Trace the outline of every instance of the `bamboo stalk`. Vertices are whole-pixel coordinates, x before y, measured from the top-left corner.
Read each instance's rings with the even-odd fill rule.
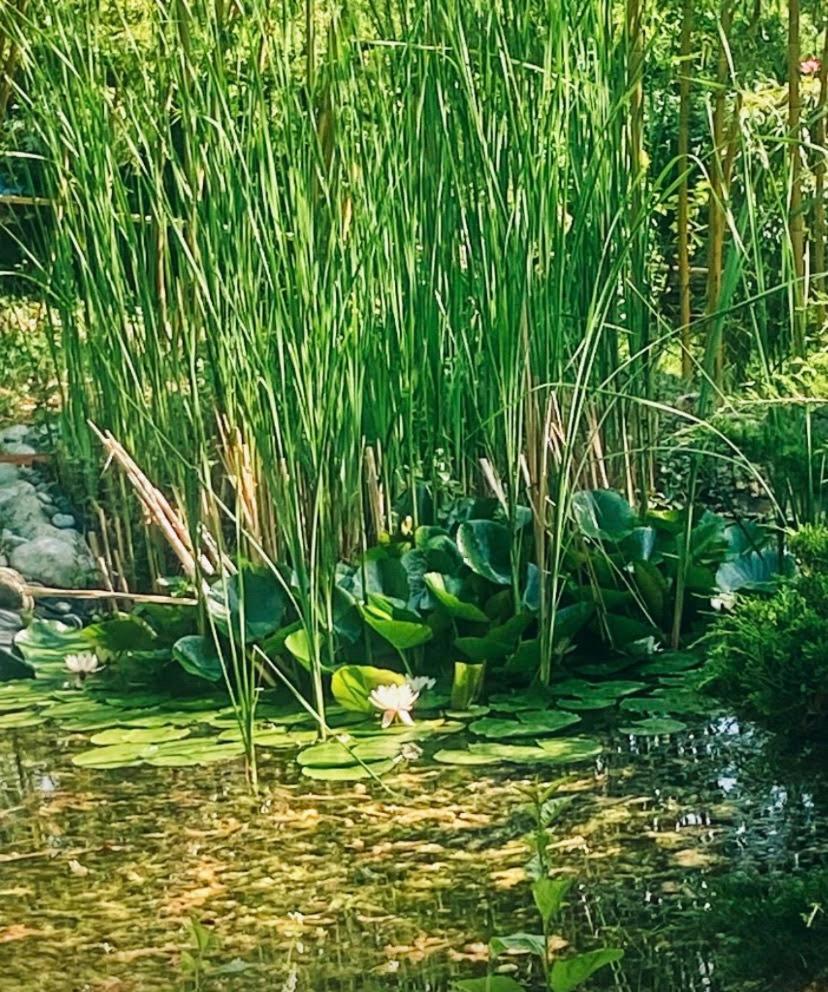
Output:
[[[692,339],[691,330],[692,311],[690,257],[689,206],[689,139],[691,83],[690,62],[692,51],[693,23],[693,0],[684,0],[682,8],[682,20],[680,50],[679,87],[678,158],[677,166],[679,175],[678,206],[678,272],[682,353],[682,375],[686,382],[691,379],[693,366],[691,352]]]
[[[828,114],[828,19],[826,19],[822,56],[819,76],[820,87],[813,129],[813,144],[816,150],[817,159],[814,171],[813,263],[814,285],[818,295],[817,324],[819,333],[824,329],[826,314],[825,296],[828,292],[828,275],[826,275],[826,213],[825,208],[828,147],[826,147],[826,114]]]
[[[792,331],[795,350],[803,354],[805,340],[804,323],[805,289],[804,285],[805,267],[805,237],[801,179],[802,161],[800,126],[801,118],[800,65],[800,9],[799,0],[788,0],[788,126],[790,177],[789,212],[788,223],[794,282],[792,288],[793,307],[792,318],[793,324]]]

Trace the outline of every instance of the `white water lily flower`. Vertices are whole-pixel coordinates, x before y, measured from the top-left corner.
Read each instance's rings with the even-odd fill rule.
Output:
[[[432,689],[436,683],[436,679],[425,676],[416,676],[406,678],[406,684],[410,686],[413,691],[418,695],[423,691]]]
[[[83,652],[76,654],[71,654],[65,657],[65,665],[69,672],[81,678],[83,678],[100,670],[101,666],[99,660],[94,652]]]
[[[414,722],[410,712],[418,699],[419,693],[407,682],[400,685],[382,685],[375,688],[369,695],[369,702],[379,710],[383,711],[382,727],[387,728],[397,719],[404,724],[411,726]]]

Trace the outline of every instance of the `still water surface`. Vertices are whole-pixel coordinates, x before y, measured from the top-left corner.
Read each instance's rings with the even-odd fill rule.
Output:
[[[247,795],[242,772],[235,764],[184,769],[138,768],[101,771],[75,768],[69,759],[86,741],[39,728],[0,736],[0,990],[143,992],[147,990],[264,990],[445,992],[454,978],[485,974],[486,941],[494,933],[537,930],[525,875],[527,821],[521,790],[535,781],[530,769],[449,769],[422,760],[391,780],[392,794],[373,784],[332,785],[308,781],[282,755],[262,754],[260,798]],[[577,796],[555,829],[552,863],[579,880],[560,932],[582,951],[606,942],[626,948],[622,970],[595,978],[589,988],[619,988],[627,992],[740,992],[744,984],[719,962],[719,941],[698,924],[715,900],[717,883],[727,873],[751,867],[785,877],[827,864],[828,790],[813,778],[771,763],[756,736],[723,719],[670,738],[638,740],[607,732],[602,759],[567,771],[565,790]],[[199,919],[214,936],[199,984],[182,970],[182,954],[192,943],[187,923]],[[519,959],[504,964],[520,977],[527,964]]]

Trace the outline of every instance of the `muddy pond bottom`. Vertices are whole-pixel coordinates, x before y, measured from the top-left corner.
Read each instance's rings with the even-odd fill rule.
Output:
[[[70,756],[84,743],[38,729],[0,736],[0,990],[59,992],[166,990],[309,990],[399,990],[443,992],[457,979],[485,975],[490,935],[538,930],[524,868],[529,856],[524,790],[553,771],[456,769],[435,766],[424,759],[389,780],[390,792],[375,784],[330,785],[306,780],[284,756],[262,755],[259,798],[251,799],[238,764],[180,769],[140,767],[101,771],[73,767]],[[594,976],[587,988],[617,988],[639,992],[725,992],[762,987],[734,971],[731,944],[740,934],[719,932],[725,890],[733,878],[808,879],[828,865],[828,789],[819,776],[770,760],[764,740],[726,719],[667,738],[635,739],[607,732],[601,759],[565,770],[561,792],[575,797],[553,829],[550,854],[553,871],[576,879],[554,946],[582,951],[606,943],[626,949],[621,968]],[[505,973],[528,977],[526,958],[498,959]]]

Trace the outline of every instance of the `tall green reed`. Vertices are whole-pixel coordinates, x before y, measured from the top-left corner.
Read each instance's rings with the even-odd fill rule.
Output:
[[[506,3],[389,0],[381,5],[290,5],[248,0],[227,6],[192,0],[144,5],[128,18],[119,4],[77,4],[66,0],[13,21],[24,67],[17,98],[42,152],[45,191],[56,203],[48,254],[35,258],[59,343],[66,443],[91,466],[96,459],[89,421],[111,430],[183,512],[196,547],[205,529],[239,558],[263,564],[289,583],[307,643],[311,706],[324,732],[323,671],[333,662],[336,561],[356,555],[391,521],[391,508],[406,491],[416,524],[421,484],[439,507],[457,487],[478,492],[494,485],[510,515],[524,502],[533,507],[536,563],[542,571],[540,679],[550,679],[573,491],[590,479],[646,500],[662,406],[655,402],[655,371],[675,350],[673,331],[663,333],[651,304],[652,220],[676,187],[675,176],[649,176],[642,154],[642,64],[646,56],[639,10],[622,32],[622,12],[599,0],[514,8]],[[246,676],[233,672],[250,728],[259,671],[242,645]],[[725,285],[743,280],[742,250],[727,271]],[[130,515],[130,493],[117,491],[123,514]]]

